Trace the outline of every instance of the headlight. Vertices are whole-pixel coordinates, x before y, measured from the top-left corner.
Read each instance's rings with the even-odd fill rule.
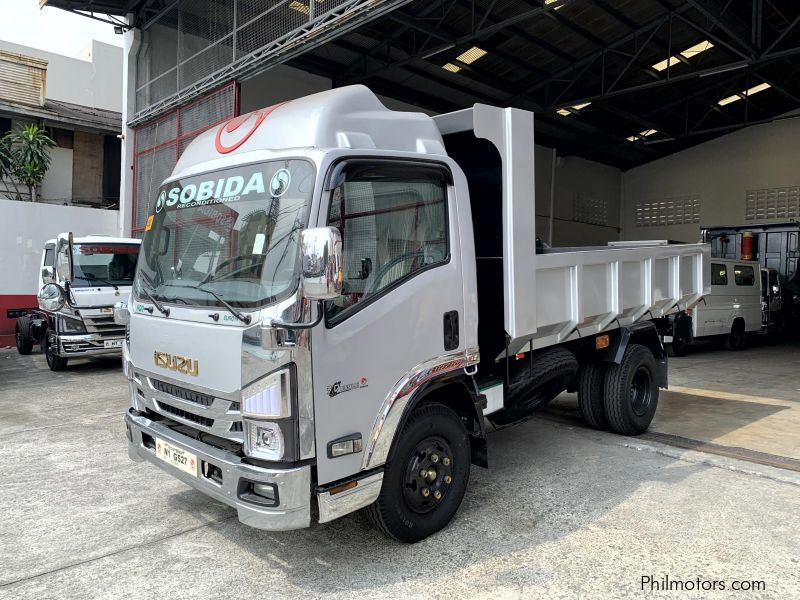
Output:
[[[58,284],[51,283],[44,286],[40,291],[37,296],[39,307],[43,310],[51,312],[57,312],[65,305],[65,295],[63,290]]]
[[[292,416],[291,369],[284,369],[266,376],[243,389],[242,394],[242,413],[243,417],[266,418],[287,418]]]
[[[279,423],[263,422],[245,421],[246,428],[245,447],[245,455],[266,460],[276,461],[283,459],[285,448],[285,439]]]
[[[59,332],[69,334],[86,334],[86,329],[84,323],[80,318],[75,318],[59,315]]]

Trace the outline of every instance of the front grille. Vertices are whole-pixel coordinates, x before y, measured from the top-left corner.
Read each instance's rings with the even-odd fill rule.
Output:
[[[101,314],[89,316],[83,314],[83,318],[87,333],[100,335],[102,337],[122,337],[125,333],[125,327],[119,325],[114,322],[113,314]]]
[[[151,378],[150,380],[154,389],[166,394],[207,407],[211,406],[215,397],[198,392]]]
[[[177,408],[163,402],[158,402],[158,408],[163,411],[205,427],[212,428],[214,424],[214,420],[200,415],[197,415],[179,408]]]

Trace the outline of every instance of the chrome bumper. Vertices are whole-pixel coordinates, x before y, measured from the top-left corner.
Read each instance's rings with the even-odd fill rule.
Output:
[[[58,356],[63,357],[88,356],[115,354],[122,354],[122,347],[106,348],[104,345],[104,341],[121,340],[124,345],[124,335],[119,337],[103,337],[93,334],[86,334],[72,335],[58,334],[57,339]]]
[[[262,468],[242,462],[240,457],[230,452],[218,449],[178,433],[144,416],[134,415],[130,410],[125,417],[129,438],[129,455],[132,460],[138,461],[147,460],[194,488],[236,509],[240,522],[253,527],[266,530],[291,530],[310,526],[311,500],[311,472],[310,465],[282,470]],[[164,440],[197,456],[198,461],[218,467],[222,473],[221,484],[204,476],[202,468],[195,477],[168,464],[156,457],[154,450],[145,444],[143,435]],[[266,483],[273,484],[278,490],[278,505],[274,507],[265,507],[242,498],[242,492],[247,486],[247,482]]]

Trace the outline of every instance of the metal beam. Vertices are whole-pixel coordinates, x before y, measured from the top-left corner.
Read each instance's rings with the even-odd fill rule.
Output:
[[[712,23],[727,35],[733,40],[742,46],[751,57],[755,57],[757,53],[755,48],[746,40],[742,38],[718,17],[709,11],[697,0],[688,0],[689,3],[711,23]]]

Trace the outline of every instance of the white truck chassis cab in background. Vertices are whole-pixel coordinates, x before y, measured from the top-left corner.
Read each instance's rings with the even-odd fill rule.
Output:
[[[43,248],[38,281],[38,309],[18,318],[16,325],[16,347],[21,354],[29,354],[35,344],[39,344],[45,354],[49,369],[56,371],[66,368],[69,359],[121,353],[126,329],[114,321],[113,304],[129,296],[141,242],[137,239],[95,235],[73,238],[72,233],[62,233],[56,239],[48,240]]]
[[[130,343],[124,346],[124,369],[130,384],[131,407],[126,417],[131,458],[151,462],[194,487],[236,509],[241,522],[273,531],[309,526],[314,502],[323,523],[367,506],[372,521],[385,533],[406,543],[420,540],[445,526],[460,507],[472,465],[488,466],[483,415],[501,425],[519,421],[566,389],[577,389],[583,414],[592,426],[632,435],[646,430],[656,409],[659,387],[666,386],[666,357],[652,320],[694,305],[706,291],[709,249],[705,244],[536,250],[532,113],[484,106],[437,117],[387,110],[366,87],[352,85],[247,114],[207,131],[189,145],[155,200],[148,222],[130,304],[116,311],[119,321],[129,321]]]

